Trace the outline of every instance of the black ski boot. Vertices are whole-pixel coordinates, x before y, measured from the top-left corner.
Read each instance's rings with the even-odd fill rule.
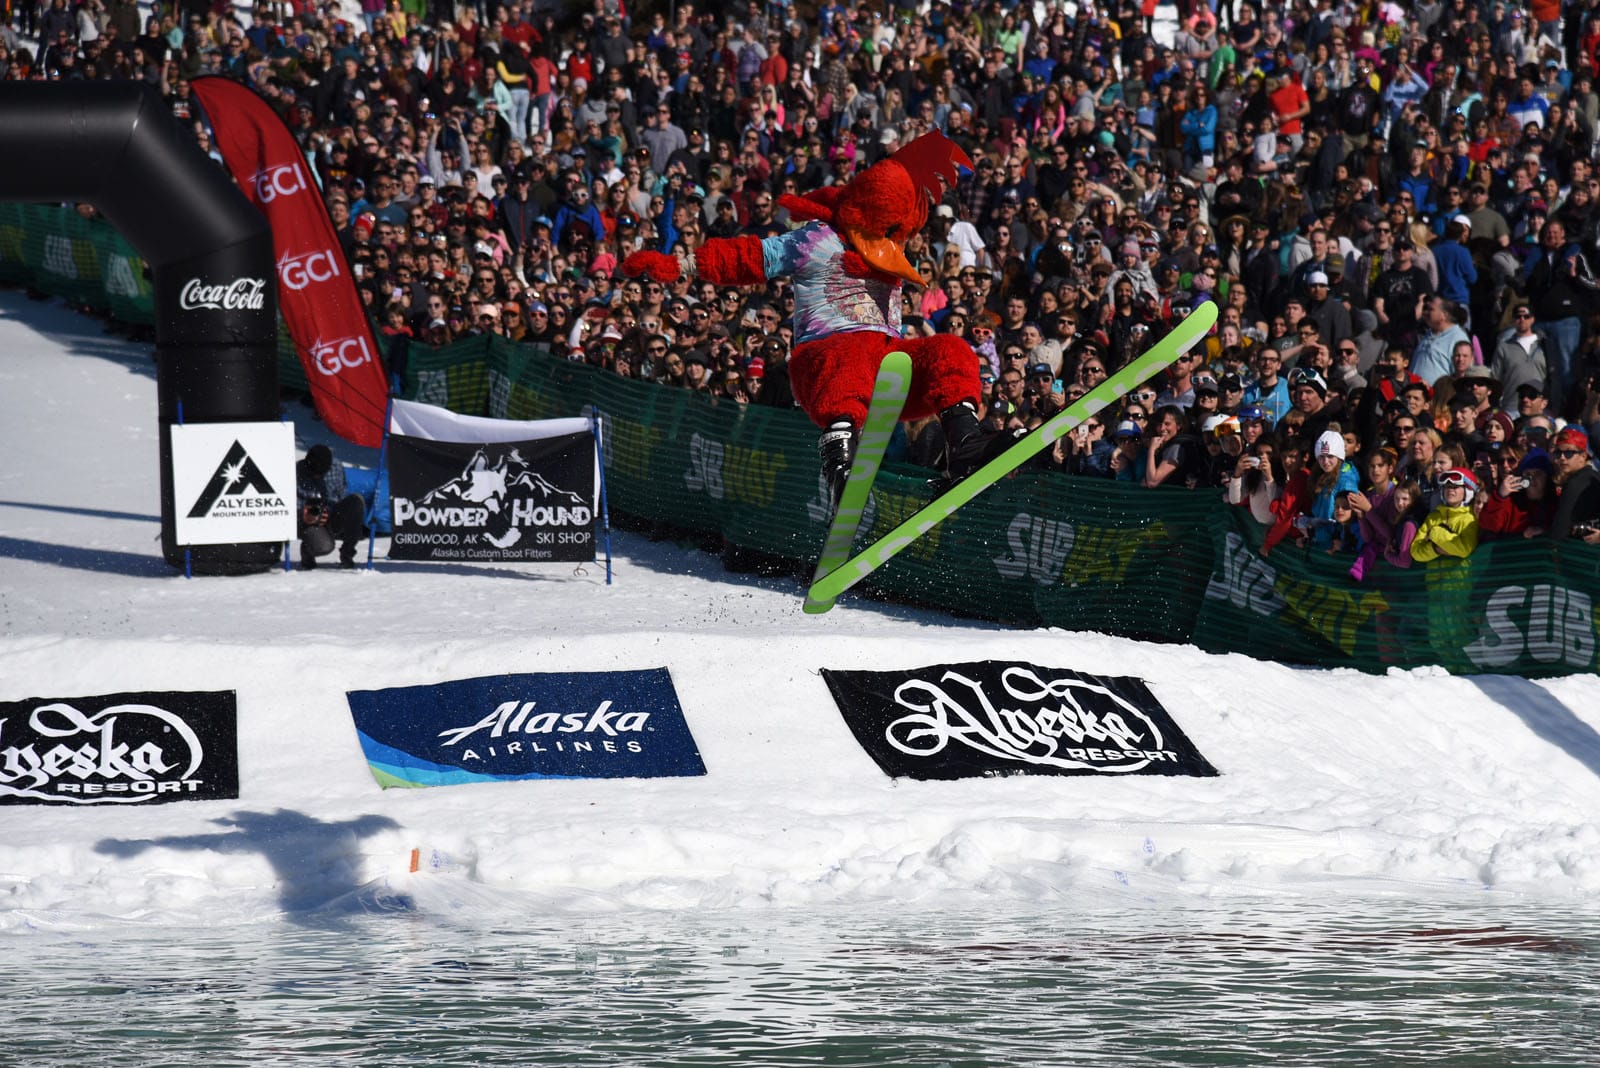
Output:
[[[822,472],[830,491],[832,508],[836,513],[848,478],[856,451],[857,433],[852,423],[847,420],[835,420],[824,432],[818,442],[818,448]]]
[[[1024,434],[1021,430],[990,430],[983,427],[972,401],[963,401],[940,412],[939,419],[945,437],[944,482],[946,486],[955,484],[1001,453]]]

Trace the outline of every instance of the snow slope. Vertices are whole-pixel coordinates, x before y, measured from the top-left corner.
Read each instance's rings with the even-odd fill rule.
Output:
[[[1301,669],[1092,634],[1010,630],[849,598],[826,617],[805,617],[795,583],[723,574],[718,559],[681,546],[618,535],[615,586],[605,586],[603,566],[486,567],[383,563],[373,572],[314,571],[186,581],[159,560],[154,371],[147,350],[103,337],[98,323],[0,291],[0,416],[9,456],[0,469],[0,701],[149,689],[238,691],[241,799],[107,810],[0,805],[0,929],[114,922],[244,921],[341,901],[471,902],[479,894],[577,910],[911,901],[1034,900],[1110,894],[1323,894],[1331,890],[1428,896],[1492,888],[1566,897],[1600,893],[1600,683],[1591,675],[1540,682],[1424,671],[1377,676]],[[1013,778],[943,783],[892,782],[881,774],[850,736],[817,669],[890,669],[978,659],[1010,659],[1144,679],[1221,777]],[[344,692],[515,672],[608,670],[668,666],[709,775],[693,779],[549,781],[381,791],[365,768]],[[301,448],[326,437],[306,408],[291,405]],[[338,445],[345,461],[371,463],[371,453]]]

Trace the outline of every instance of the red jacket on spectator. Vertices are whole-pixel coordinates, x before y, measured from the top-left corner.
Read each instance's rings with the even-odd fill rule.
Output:
[[[1478,517],[1481,538],[1486,541],[1520,536],[1530,527],[1548,530],[1555,508],[1556,500],[1553,494],[1548,494],[1543,500],[1529,501],[1524,494],[1519,492],[1503,498],[1496,493],[1489,494]]]
[[[1309,512],[1312,497],[1309,472],[1304,468],[1288,478],[1283,495],[1270,506],[1277,519],[1266,535],[1261,553],[1266,554],[1294,529],[1294,519]]]

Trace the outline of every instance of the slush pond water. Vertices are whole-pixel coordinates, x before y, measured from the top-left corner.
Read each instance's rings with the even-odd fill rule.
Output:
[[[421,1065],[1246,1065],[1592,1065],[1600,1061],[1600,923],[1586,903],[1537,902],[1497,895],[1432,900],[1306,894],[1246,899],[1124,899],[1044,905],[1012,901],[657,912],[496,900],[428,908],[410,897],[358,893],[336,907],[225,926],[11,917],[0,937],[0,1001],[7,1009],[0,1065],[416,1064]]]

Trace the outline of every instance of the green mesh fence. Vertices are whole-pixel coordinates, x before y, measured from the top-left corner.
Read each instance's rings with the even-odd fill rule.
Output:
[[[1489,671],[1539,677],[1595,670],[1600,624],[1592,593],[1600,588],[1600,547],[1535,539],[1485,544],[1471,558],[1398,569],[1379,563],[1361,585],[1347,575],[1352,558],[1284,545],[1262,558],[1263,527],[1212,492],[1143,489],[1109,481],[1024,471],[993,488],[894,559],[863,586],[864,591],[1009,623],[1111,633],[1293,662],[1371,671],[1439,664],[1456,674]],[[724,540],[730,546],[786,561],[805,574],[824,540],[827,510],[815,452],[816,431],[799,412],[740,405],[627,379],[552,356],[541,348],[480,336],[438,350],[412,345],[401,385],[405,396],[466,414],[525,419],[574,416],[590,405],[607,415],[609,431],[605,461],[612,512]],[[111,295],[109,256],[132,256],[110,228],[59,208],[0,205],[0,280],[25,283],[124,316]],[[928,499],[927,471],[886,463],[863,525],[862,542],[891,528]],[[284,334],[279,354],[284,385],[304,388],[301,366]],[[129,302],[149,320],[148,284]]]
[[[900,555],[865,584],[869,592],[1008,623],[1108,632],[1294,662],[1377,671],[1437,664],[1457,673],[1496,671],[1535,677],[1594,670],[1600,625],[1590,593],[1600,587],[1600,550],[1583,544],[1521,541],[1486,544],[1469,560],[1398,569],[1379,563],[1363,585],[1347,576],[1353,558],[1285,545],[1261,558],[1264,528],[1211,491],[1157,490],[1034,471],[1005,480]],[[606,466],[612,511],[723,538],[728,544],[805,565],[815,558],[828,518],[815,455],[815,430],[801,414],[715,400],[613,375],[502,341],[477,338],[437,350],[413,347],[404,386],[407,396],[468,413],[514,418],[570,417],[591,404],[606,414],[611,431]],[[863,542],[886,531],[928,500],[927,472],[890,462],[879,479],[863,528]]]

